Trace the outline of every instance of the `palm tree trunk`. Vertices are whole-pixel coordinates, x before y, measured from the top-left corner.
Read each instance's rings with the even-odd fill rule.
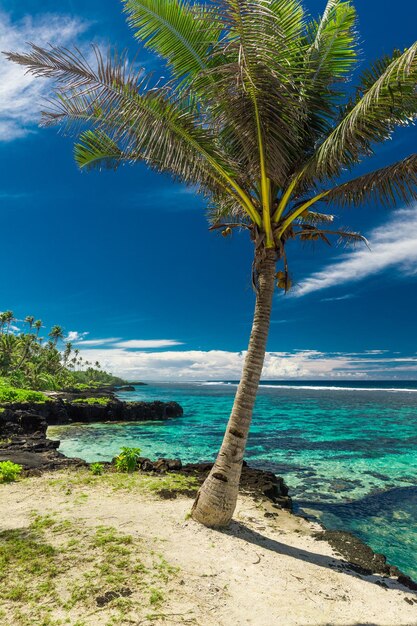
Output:
[[[267,249],[257,253],[255,259],[258,278],[258,289],[253,324],[247,353],[240,382],[221,448],[212,470],[197,494],[192,510],[192,518],[209,527],[225,526],[231,521],[236,505],[244,454],[258,388],[263,367],[270,322],[274,285],[276,258],[276,250]]]

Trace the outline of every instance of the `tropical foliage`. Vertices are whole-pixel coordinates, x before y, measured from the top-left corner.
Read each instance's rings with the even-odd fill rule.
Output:
[[[75,160],[81,168],[112,167],[140,161],[189,185],[208,199],[211,227],[227,236],[235,229],[246,230],[254,244],[253,283],[257,297],[253,328],[241,381],[221,449],[211,473],[199,493],[192,515],[207,525],[227,525],[234,510],[245,447],[266,348],[274,284],[286,292],[292,287],[286,251],[294,240],[330,243],[332,238],[352,244],[364,240],[358,233],[334,225],[333,207],[359,205],[369,201],[392,207],[417,198],[417,154],[370,173],[355,176],[353,170],[399,127],[412,123],[417,118],[417,42],[404,51],[397,50],[364,70],[355,88],[349,81],[358,61],[358,38],[355,8],[350,0],[329,0],[320,19],[311,19],[299,0],[213,0],[199,3],[191,0],[123,0],[125,13],[137,40],[167,63],[170,78],[158,80],[115,51],[104,54],[95,46],[88,59],[77,50],[32,45],[27,53],[8,52],[8,58],[26,67],[30,73],[55,80],[53,95],[41,121],[46,126],[57,124],[80,135],[75,147]],[[150,235],[158,247],[158,231]],[[276,275],[277,260],[282,265]]]
[[[122,447],[121,451],[114,461],[116,469],[121,472],[125,472],[129,473],[134,472],[137,468],[138,460],[140,457],[141,450],[139,448],[127,447]]]
[[[16,480],[20,475],[23,469],[23,467],[10,461],[4,461],[0,463],[0,483],[12,482]]]
[[[24,321],[26,327],[22,332],[13,325],[16,321],[13,311],[6,311],[0,314],[0,398],[2,402],[35,401],[42,401],[44,395],[24,390],[43,390],[82,389],[109,384],[121,384],[122,380],[102,371],[99,363],[91,363],[83,359],[78,349],[74,349],[70,342],[63,343],[63,350],[59,349],[58,342],[63,342],[64,336],[62,327],[57,325],[52,327],[46,338],[41,337],[40,333],[43,327],[41,320],[37,320],[32,316],[27,316]]]

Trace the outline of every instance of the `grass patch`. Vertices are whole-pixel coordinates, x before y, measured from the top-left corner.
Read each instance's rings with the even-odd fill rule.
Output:
[[[160,554],[156,554],[149,543],[108,526],[87,527],[81,520],[73,522],[60,518],[58,514],[40,515],[33,511],[29,527],[22,529],[7,530],[0,533],[0,616],[5,619],[5,623],[15,626],[55,626],[67,624],[77,626],[90,624],[89,616],[94,615],[94,623],[118,625],[136,623],[140,616],[144,617],[150,606],[157,608],[163,607],[169,594],[169,586],[178,574],[178,568],[171,566]]]
[[[88,398],[79,398],[71,401],[72,404],[81,404],[96,405],[107,406],[111,400],[111,398],[109,397],[92,397]]]
[[[53,478],[49,479],[48,484],[52,487],[60,489],[68,495],[72,493],[74,489],[80,489],[84,487],[97,487],[101,486],[116,491],[122,490],[125,491],[149,494],[157,496],[169,492],[180,495],[182,494],[191,495],[199,486],[198,480],[192,476],[187,476],[177,473],[168,473],[159,475],[136,472],[132,473],[122,473],[111,471],[106,471],[101,475],[96,475],[87,469],[81,468],[82,469],[69,470],[64,473],[61,472],[58,478]]]

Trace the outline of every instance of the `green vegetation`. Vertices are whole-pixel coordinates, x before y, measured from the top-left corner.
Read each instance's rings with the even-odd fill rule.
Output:
[[[293,285],[288,254],[295,243],[354,244],[366,241],[359,233],[335,223],[334,209],[371,203],[391,208],[417,199],[417,153],[367,174],[357,167],[399,128],[417,120],[417,43],[387,55],[359,74],[360,46],[355,8],[350,0],[328,0],[321,18],[312,19],[299,0],[224,0],[212,3],[197,3],[192,0],[123,0],[124,9],[137,41],[163,60],[168,67],[161,78],[155,78],[117,52],[96,50],[94,62],[87,63],[80,51],[33,45],[29,51],[5,53],[8,59],[25,67],[32,75],[53,79],[49,109],[43,112],[43,125],[61,124],[80,133],[80,123],[85,124],[75,146],[75,160],[82,169],[114,167],[139,161],[191,187],[208,201],[211,228],[227,237],[237,230],[246,233],[253,245],[252,282],[256,295],[254,323],[237,394],[220,452],[193,508],[193,518],[209,526],[226,526],[235,509],[242,466],[249,428],[265,357],[275,287],[287,293]],[[155,208],[161,201],[155,186]]]
[[[16,626],[84,624],[83,616],[96,614],[97,623],[105,625],[134,623],[151,608],[162,607],[168,595],[168,587],[178,574],[178,568],[172,566],[147,542],[107,526],[88,527],[82,521],[61,519],[58,514],[40,515],[34,512],[28,528],[0,531],[0,604],[9,624]]]
[[[16,480],[20,475],[23,469],[21,465],[16,464],[10,461],[4,461],[0,463],[0,482],[12,482]]]
[[[125,472],[129,473],[134,472],[137,468],[137,462],[141,452],[140,448],[122,447],[120,454],[115,458],[115,465],[116,469],[120,472]]]
[[[100,364],[85,361],[77,349],[73,349],[72,342],[65,341],[62,327],[54,325],[45,339],[39,335],[43,327],[41,320],[37,320],[32,316],[27,316],[24,321],[25,327],[19,330],[13,325],[19,322],[11,311],[0,312],[0,402],[28,402],[45,401],[44,395],[24,398],[23,390],[86,390],[106,385],[123,384],[123,380],[101,370]],[[101,404],[103,399],[96,399]]]
[[[91,404],[91,405],[95,404],[103,406],[107,406],[110,400],[110,398],[106,397],[100,397],[98,398],[92,397],[88,398],[81,398],[70,401],[73,403],[82,403]]]
[[[90,470],[83,469],[69,470],[60,473],[58,477],[48,478],[48,483],[51,488],[61,490],[64,494],[69,495],[75,492],[82,494],[84,488],[92,487],[96,488],[101,487],[115,491],[124,491],[134,493],[140,493],[158,496],[161,493],[168,491],[174,494],[187,494],[198,489],[198,480],[192,476],[186,476],[178,473],[154,474],[135,472],[134,473],[107,471],[100,474],[93,473],[90,465]]]
[[[97,462],[95,463],[90,464],[89,469],[92,474],[96,476],[102,475],[104,471],[104,467],[103,464]]]
[[[43,393],[25,389],[21,389],[10,386],[4,379],[0,378],[0,404],[11,403],[44,403],[48,398]]]

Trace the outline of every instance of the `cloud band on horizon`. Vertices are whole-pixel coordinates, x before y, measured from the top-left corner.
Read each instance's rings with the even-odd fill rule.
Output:
[[[232,352],[220,350],[177,350],[153,352],[141,351],[133,351],[125,348],[109,347],[90,349],[80,348],[80,353],[85,359],[93,362],[99,361],[103,369],[130,380],[166,381],[185,380],[236,380],[240,378],[244,359],[246,352]],[[292,352],[267,352],[263,374],[263,379],[317,379],[368,378],[402,374],[406,372],[417,374],[417,355],[388,357],[383,351],[372,350],[359,353],[326,353],[313,350],[299,350]]]

